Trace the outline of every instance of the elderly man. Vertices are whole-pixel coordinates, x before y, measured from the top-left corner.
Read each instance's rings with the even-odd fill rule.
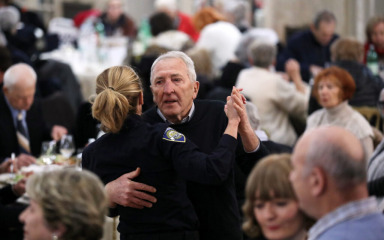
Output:
[[[244,89],[243,93],[258,109],[260,113],[261,126],[269,135],[271,140],[286,145],[293,146],[297,139],[297,135],[294,128],[289,119],[291,117],[305,123],[309,94],[309,88],[302,80],[300,76],[300,69],[298,63],[292,62],[289,64],[293,70],[289,74],[293,84],[291,84],[285,80],[278,74],[268,69],[275,63],[276,53],[276,46],[272,44],[256,40],[248,47],[250,63],[254,66],[249,68],[242,70],[237,78],[236,87]]]
[[[50,136],[42,116],[41,109],[34,99],[36,84],[36,73],[28,64],[17,64],[12,66],[5,72],[3,90],[0,95],[0,133],[0,162],[2,162],[7,158],[11,157],[11,153],[15,153],[17,157],[17,167],[28,165],[35,162],[35,156],[40,154],[42,140],[48,140]],[[51,133],[51,137],[55,140],[59,140],[61,136],[67,133],[67,129],[60,126],[53,126]]]
[[[310,27],[310,29],[296,34],[289,39],[286,48],[278,60],[277,69],[281,71],[284,71],[286,61],[289,59],[294,59],[300,63],[301,75],[304,81],[309,82],[310,76],[314,76],[324,68],[326,64],[331,61],[330,54],[330,47],[334,40],[336,40],[338,36],[334,33],[336,25],[336,18],[332,12],[325,10],[318,13]]]
[[[204,152],[210,153],[217,144],[224,131],[227,121],[224,111],[224,103],[217,101],[195,101],[199,88],[199,84],[196,80],[196,75],[193,62],[185,53],[173,51],[160,56],[152,65],[151,74],[151,89],[157,106],[147,111],[143,117],[150,123],[164,122],[169,124],[176,130],[184,134],[191,140]],[[235,173],[231,173],[229,178],[220,185],[216,186],[209,186],[193,183],[189,183],[187,188],[189,196],[194,206],[200,222],[200,239],[242,239],[239,211],[236,195],[242,200],[243,196],[243,190],[246,177],[256,161],[269,152],[259,141],[250,125],[245,110],[240,114],[241,120],[239,131],[242,141],[237,151]],[[106,188],[111,201],[125,206],[138,207],[150,207],[157,200],[140,190],[152,192],[154,189],[146,185],[129,180],[138,175],[138,172],[131,172],[108,184]],[[231,94],[239,94],[236,88]],[[235,189],[235,179],[237,184]]]
[[[299,200],[300,206],[308,215],[318,220],[316,224],[309,231],[309,240],[346,239],[363,239],[367,240],[382,239],[384,235],[384,216],[380,212],[374,197],[368,198],[368,192],[366,182],[366,165],[363,148],[359,140],[351,133],[341,127],[328,126],[307,131],[297,143],[292,156],[293,171],[291,172],[290,179]]]

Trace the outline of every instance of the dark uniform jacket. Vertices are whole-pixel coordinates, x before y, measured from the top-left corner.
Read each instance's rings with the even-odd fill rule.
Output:
[[[137,167],[141,167],[141,174],[134,180],[155,187],[158,191],[153,195],[158,199],[152,208],[136,209],[127,207],[117,206],[120,217],[119,232],[125,234],[154,233],[198,230],[198,221],[194,209],[186,194],[185,179],[205,184],[219,184],[227,179],[233,165],[235,148],[238,140],[228,135],[223,135],[210,155],[200,152],[197,146],[191,142],[183,135],[170,128],[165,124],[150,125],[142,120],[140,116],[134,115],[127,118],[121,131],[117,134],[107,133],[85,148],[83,155],[83,167],[94,172],[106,183],[116,179],[126,173],[134,171]]]

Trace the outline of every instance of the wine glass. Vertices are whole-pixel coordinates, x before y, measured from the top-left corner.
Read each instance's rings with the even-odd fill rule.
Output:
[[[73,144],[73,139],[72,135],[65,135],[61,138],[60,143],[60,153],[67,159],[71,157],[75,150],[74,143]]]
[[[43,162],[43,163],[48,164],[48,165],[53,163],[55,159],[55,154],[54,150],[56,146],[56,142],[54,141],[46,141],[42,143],[41,157]]]

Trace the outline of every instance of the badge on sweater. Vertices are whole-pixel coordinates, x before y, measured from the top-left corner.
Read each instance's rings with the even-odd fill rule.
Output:
[[[186,140],[185,136],[184,135],[169,127],[165,130],[165,131],[163,135],[163,139],[168,141],[179,142],[185,142]]]

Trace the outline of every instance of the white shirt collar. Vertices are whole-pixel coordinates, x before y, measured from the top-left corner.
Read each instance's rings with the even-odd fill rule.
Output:
[[[192,106],[190,110],[188,115],[184,118],[183,118],[179,124],[185,123],[189,121],[192,117],[195,111],[195,106],[193,102],[192,105]],[[162,118],[164,122],[172,124],[175,124],[170,121],[166,119],[166,118],[162,113],[158,107],[157,110],[157,114]]]

